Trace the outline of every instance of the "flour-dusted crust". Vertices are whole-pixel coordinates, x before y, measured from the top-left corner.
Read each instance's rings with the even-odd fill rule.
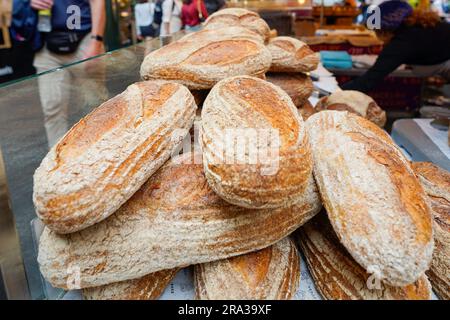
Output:
[[[430,200],[434,221],[434,235],[435,245],[431,267],[427,272],[435,292],[443,299],[450,300],[450,173],[429,162],[413,162],[412,166],[415,172],[418,176]]]
[[[324,212],[319,214],[299,229],[295,234],[297,240],[304,254],[310,272],[314,280],[316,287],[325,299],[334,300],[427,300],[431,299],[431,286],[426,276],[422,275],[415,283],[400,287],[391,286],[380,282],[373,281],[368,273],[357,263],[340,243],[327,218]]]
[[[279,37],[271,38],[267,46],[267,47],[272,55],[272,63],[269,70],[273,72],[308,72],[316,69],[320,60],[318,53],[313,52],[306,43],[292,37],[280,36]]]
[[[173,158],[151,177],[135,195],[113,215],[100,223],[79,232],[65,235],[59,235],[45,228],[40,240],[38,261],[42,275],[54,286],[64,288],[87,288],[142,277],[152,272],[212,261],[246,253],[267,247],[287,236],[317,213],[322,207],[312,175],[302,198],[296,205],[286,208],[255,211],[231,205],[224,201],[211,190],[204,176],[200,153],[195,155],[196,164],[192,164],[192,154],[188,153]]]
[[[432,218],[426,194],[406,159],[387,133],[368,120],[347,112],[337,111],[322,111],[311,116],[305,123],[310,137],[314,166],[314,174],[325,207],[334,229],[342,243],[357,262],[369,273],[391,285],[402,286],[413,283],[427,270],[430,264],[433,250]]]
[[[52,230],[59,233],[68,233],[81,230],[106,218],[114,212],[135,193],[150,176],[168,159],[175,148],[179,146],[191,127],[195,117],[196,107],[193,97],[187,88],[179,84],[162,81],[138,82],[129,86],[123,93],[107,101],[77,123],[66,134],[48,153],[34,175],[33,199],[38,217]]]
[[[209,16],[205,22],[204,27],[206,29],[220,29],[225,27],[234,26],[240,26],[250,30],[256,33],[260,36],[262,41],[267,41],[270,36],[270,29],[267,23],[255,12],[251,11],[241,8],[227,8],[218,11]]]
[[[202,148],[206,178],[213,190],[229,203],[249,208],[273,208],[293,205],[302,197],[312,170],[312,166],[309,142],[303,121],[290,97],[278,87],[266,81],[246,76],[240,76],[223,80],[214,87],[203,104],[202,115],[202,125],[200,129],[200,144]],[[270,139],[264,139],[268,130],[272,130],[272,137],[279,136],[278,146]],[[247,154],[238,154],[238,150],[248,150]],[[267,159],[259,155],[268,155]],[[236,150],[234,155],[230,150]],[[252,159],[252,154],[257,156]]]
[[[164,270],[149,274],[140,278],[110,284],[98,287],[87,288],[82,290],[82,295],[85,300],[153,300],[158,299],[175,276],[179,269],[174,269]]]
[[[371,97],[361,92],[350,90],[344,90],[342,91],[338,91],[333,93],[329,96],[321,98],[316,105],[316,111],[328,110],[347,111],[363,117],[373,122],[382,128],[386,122],[386,115],[385,111],[381,109]]]
[[[271,63],[271,56],[269,51],[264,45],[257,34],[242,27],[226,27],[218,30],[203,30],[187,35],[180,39],[148,54],[141,65],[141,75],[143,79],[161,79],[172,80],[187,86],[191,89],[209,89],[222,79],[238,75],[262,76],[269,68]]]
[[[302,117],[305,121],[316,112],[315,108],[312,105],[309,101],[310,100],[306,100],[303,104],[304,105],[299,106],[298,110]]]
[[[299,108],[305,104],[312,93],[314,89],[312,80],[307,75],[300,73],[267,73],[266,76],[266,80],[271,83],[278,86],[286,92],[291,98],[294,104]]]
[[[300,257],[293,241],[288,238],[284,239],[267,248],[255,252],[226,259],[198,265],[195,266],[195,284],[197,299],[204,300],[286,300],[291,299],[296,292],[299,286],[300,276]]]

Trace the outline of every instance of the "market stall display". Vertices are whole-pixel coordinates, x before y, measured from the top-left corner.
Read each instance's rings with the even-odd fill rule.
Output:
[[[133,78],[116,82],[112,92],[122,91],[124,83],[131,84],[127,91],[103,104],[76,124],[45,157],[35,176],[34,192],[37,210],[43,218],[42,208],[53,209],[56,201],[51,199],[43,207],[39,201],[55,194],[70,204],[43,221],[41,236],[39,220],[32,223],[39,248],[38,263],[43,277],[52,287],[70,290],[68,294],[91,299],[163,299],[171,295],[163,288],[178,282],[188,289],[176,297],[193,298],[194,278],[198,298],[297,299],[301,297],[336,299],[433,299],[425,272],[433,259],[433,222],[428,197],[409,163],[387,133],[371,122],[351,112],[315,109],[312,105],[310,72],[320,65],[309,47],[293,38],[275,37],[265,46],[261,35],[240,26],[207,29],[192,33],[146,55],[140,68],[142,83]],[[299,232],[307,237],[300,241],[308,267],[289,236],[302,226]],[[51,192],[46,191],[46,178],[56,173],[60,176]],[[313,241],[326,242],[327,252],[310,250]],[[285,77],[296,82],[287,84],[287,92],[272,79]],[[440,278],[445,270],[436,267],[429,277]],[[356,105],[352,110],[367,116],[370,103],[364,100],[368,107],[361,112]],[[79,193],[71,194],[70,183],[82,187]],[[329,238],[311,237],[310,232],[336,236]],[[131,73],[138,78],[140,69],[134,65]],[[294,73],[265,73],[271,68],[276,72],[289,70]],[[314,219],[322,208],[322,201],[327,212]],[[234,134],[231,140],[221,134],[227,131]],[[102,215],[89,210],[100,206]],[[44,170],[51,160],[57,164]],[[355,99],[350,95],[347,110]],[[273,141],[267,131],[276,133]],[[79,210],[70,209],[79,202]],[[195,270],[192,280],[188,270]],[[326,269],[320,263],[331,264]],[[323,269],[332,270],[328,276]]]

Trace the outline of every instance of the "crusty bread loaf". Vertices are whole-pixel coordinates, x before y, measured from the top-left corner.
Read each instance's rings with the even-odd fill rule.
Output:
[[[328,110],[347,111],[363,117],[373,122],[382,128],[386,122],[386,114],[376,103],[371,97],[361,92],[350,90],[343,91],[339,91],[332,93],[330,96],[322,97],[316,105],[316,111]]]
[[[283,36],[278,36],[280,37],[271,38],[267,47],[272,55],[272,63],[270,69],[273,72],[308,72],[316,69],[320,60],[318,54],[312,51],[307,44],[295,38]]]
[[[204,27],[206,29],[220,29],[225,27],[234,26],[240,26],[248,29],[256,33],[260,36],[262,41],[267,41],[270,35],[270,29],[267,23],[255,12],[251,11],[241,8],[227,8],[218,11],[209,16],[205,22]]]
[[[316,113],[316,111],[315,109],[309,101],[310,100],[306,100],[303,105],[298,108],[299,113],[301,114],[303,119],[306,120],[315,113]]]
[[[68,288],[81,288],[97,286],[141,277],[152,272],[222,259],[258,250],[273,244],[289,234],[319,211],[321,204],[312,176],[301,200],[294,206],[288,208],[254,211],[229,204],[216,195],[209,187],[203,173],[200,154],[195,155],[195,163],[191,152],[173,158],[151,177],[135,195],[113,215],[100,223],[79,232],[66,235],[59,235],[46,228],[41,236],[38,259],[42,275],[55,287]]]
[[[76,124],[66,134],[48,153],[34,175],[33,198],[37,215],[49,228],[59,233],[68,233],[81,230],[104,219],[113,213],[137,191],[142,185],[169,157],[174,149],[179,146],[192,125],[195,115],[196,107],[193,97],[187,88],[178,84],[162,81],[151,81],[132,84],[121,94],[104,103]]]
[[[82,290],[83,298],[86,300],[155,300],[162,294],[167,286],[175,276],[179,268],[174,269],[164,270],[149,274],[139,278],[110,284],[98,287],[86,288]]]
[[[431,261],[433,246],[432,220],[430,210],[425,193],[408,162],[387,133],[371,122],[363,118],[344,111],[322,111],[313,115],[305,122],[311,142],[315,176],[323,202],[335,231],[343,244],[356,261],[376,278],[392,285],[401,286],[413,283],[428,269]]]
[[[291,299],[296,292],[299,286],[300,276],[300,257],[293,241],[288,238],[284,239],[267,248],[254,252],[222,260],[196,265],[194,276],[197,299],[206,300],[284,300]]]
[[[371,281],[370,276],[348,253],[340,243],[328,220],[325,212],[322,212],[302,227],[295,234],[303,252],[311,274],[318,290],[325,299],[334,300],[426,300],[431,299],[431,286],[426,276],[422,275],[417,281],[412,284],[401,287],[396,287],[387,285],[380,282]]]
[[[240,76],[223,80],[214,87],[203,104],[202,115],[202,125],[200,129],[200,143],[202,147],[206,178],[213,190],[230,203],[249,208],[271,208],[294,205],[302,196],[312,169],[309,143],[305,130],[303,121],[288,95],[278,87],[266,81],[246,76]]]
[[[225,78],[238,75],[246,75],[261,76],[269,69],[271,62],[271,54],[260,40],[259,36],[250,30],[240,27],[229,27],[216,30],[204,30],[189,34],[179,40],[150,53],[145,58],[141,66],[141,76],[145,79],[161,79],[172,80],[185,85],[191,89],[209,89],[216,83]]]
[[[312,81],[309,76],[301,73],[269,73],[265,75],[267,81],[278,86],[286,92],[291,98],[295,106],[299,107],[303,106],[309,97],[312,93],[314,89]]]
[[[443,299],[450,300],[450,173],[429,162],[414,162],[412,165],[415,172],[418,176],[430,200],[431,204],[434,221],[434,234],[435,246],[431,268],[426,272],[436,293]]]

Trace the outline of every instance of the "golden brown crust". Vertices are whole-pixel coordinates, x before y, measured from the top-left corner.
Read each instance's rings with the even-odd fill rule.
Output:
[[[187,88],[178,84],[161,81],[139,82],[130,86],[121,94],[106,102],[78,122],[48,153],[34,175],[33,199],[38,217],[51,229],[60,233],[69,233],[84,229],[106,218],[116,210],[167,160],[174,149],[178,146],[193,123],[196,107],[194,100]]]
[[[222,198],[231,203],[249,208],[272,208],[293,205],[303,193],[312,169],[308,139],[305,133],[303,122],[289,96],[280,88],[265,81],[251,77],[241,76],[223,80],[213,88],[204,103],[202,114],[202,124],[200,132],[200,141],[202,149],[206,176],[210,185]],[[254,147],[253,160],[250,153],[243,155],[230,154],[228,145],[230,141],[237,145],[237,150],[245,150],[250,142]],[[262,139],[267,132],[280,141],[266,140]],[[259,155],[267,155],[270,161],[266,161]],[[236,133],[236,137],[229,138],[230,134]]]
[[[82,293],[85,300],[153,300],[158,299],[175,276],[179,269],[174,269],[164,270],[149,274],[137,279],[129,280],[97,287],[83,289]]]
[[[434,289],[439,296],[443,299],[450,300],[450,173],[429,162],[413,162],[412,166],[415,172],[418,176],[423,186],[429,197],[432,209],[434,220],[434,232],[435,246],[431,268],[427,272]]]
[[[309,97],[312,93],[314,89],[312,81],[309,76],[301,73],[267,73],[266,76],[266,80],[271,83],[278,86],[286,92],[290,97],[295,105],[299,108],[304,105]]]
[[[296,235],[299,243],[305,256],[309,269],[318,290],[325,299],[334,300],[427,300],[431,299],[431,287],[425,275],[422,275],[415,283],[401,287],[395,287],[380,283],[373,282],[368,273],[357,263],[340,243],[327,218],[324,211],[302,227]]]
[[[244,75],[261,76],[270,68],[271,56],[258,35],[250,30],[240,27],[225,27],[217,30],[203,30],[189,34],[178,40],[148,54],[141,65],[141,75],[144,80],[159,79],[171,80],[185,85],[191,89],[210,89],[219,81],[225,78],[238,75]]]
[[[289,238],[285,238],[272,246],[255,252],[226,259],[198,265],[195,268],[195,283],[197,299],[206,300],[215,300],[219,299],[234,300],[248,299],[253,300],[284,300],[291,299],[299,287],[300,275],[300,258],[294,243]]]
[[[45,228],[40,240],[38,261],[42,275],[54,286],[64,288],[83,288],[96,286],[138,278],[153,272],[222,259],[254,251],[269,246],[285,237],[316,214],[322,206],[312,176],[302,198],[296,205],[287,208],[260,210],[256,211],[234,206],[224,201],[210,189],[204,175],[200,154],[193,155],[189,153],[173,158],[148,180],[138,192],[112,216],[98,224],[79,232],[66,235],[58,235]],[[78,282],[72,283],[70,270],[79,270]]]
[[[308,72],[316,69],[320,60],[318,54],[312,51],[306,43],[294,38],[282,36],[279,37],[271,38],[267,47],[272,55],[272,63],[269,71],[274,72]]]
[[[430,210],[425,192],[413,172],[408,162],[388,134],[371,122],[363,118],[347,112],[335,111],[321,111],[310,117],[306,122],[311,143],[314,165],[314,173],[324,205],[333,226],[341,241],[356,261],[377,278],[395,286],[402,286],[415,282],[430,265],[433,248],[432,223]]]
[[[267,41],[270,36],[270,29],[267,23],[255,12],[240,8],[226,8],[218,11],[209,16],[204,25],[204,29],[216,29],[231,26],[240,26],[250,30],[256,33],[260,36],[262,41]]]
[[[321,98],[318,102],[315,107],[317,111],[329,110],[346,111],[356,114],[371,121],[380,127],[384,126],[386,122],[386,115],[385,111],[381,109],[371,97],[360,92],[351,90],[346,90],[344,91],[339,91],[334,93],[329,96]]]

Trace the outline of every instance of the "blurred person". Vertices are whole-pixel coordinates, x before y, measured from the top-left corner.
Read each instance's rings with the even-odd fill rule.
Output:
[[[165,36],[181,30],[182,26],[181,16],[182,6],[183,4],[181,0],[164,0],[162,7],[162,19],[161,36]]]
[[[31,0],[31,7],[36,10],[51,9],[51,31],[43,33],[44,46],[36,55],[34,64],[39,73],[96,56],[105,52],[103,41],[106,13],[104,0]],[[68,108],[72,90],[78,90],[76,100],[83,99],[88,106],[98,104],[107,98],[107,91],[104,85],[104,67],[102,63],[96,62],[91,62],[80,65],[76,65],[70,68],[64,68],[45,76],[38,77],[40,101],[42,106],[49,147],[53,145],[68,131]],[[74,17],[79,23],[74,24]]]
[[[153,24],[154,15],[155,7],[155,3],[145,0],[141,0],[134,6],[134,11],[136,23],[136,31],[138,40],[142,40],[147,37],[155,37],[157,33],[157,29]]]
[[[439,75],[448,80],[450,79],[450,24],[442,22],[436,13],[430,11],[414,10],[407,2],[396,0],[383,2],[379,5],[380,13],[380,29],[375,30],[378,38],[384,42],[384,46],[375,63],[365,74],[341,86],[345,90],[355,90],[363,92],[368,92],[382,82],[384,78],[403,64],[411,65],[414,73],[419,76],[425,76]]]
[[[186,31],[191,32],[199,30],[203,21],[208,17],[208,14],[203,0],[183,0],[183,3],[181,15],[181,19],[184,27],[185,27]]]
[[[224,1],[226,0],[204,0],[205,5],[208,15],[210,15],[219,10],[225,7],[226,2]]]

